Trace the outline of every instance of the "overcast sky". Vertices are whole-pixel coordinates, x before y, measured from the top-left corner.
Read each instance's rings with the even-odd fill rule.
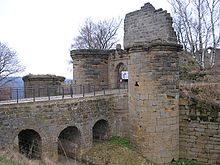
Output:
[[[86,18],[91,18],[94,20],[110,19],[114,17],[124,19],[125,14],[140,9],[145,3],[150,2],[156,9],[161,8],[170,11],[167,0],[0,0],[0,41],[8,43],[8,45],[17,51],[19,59],[26,67],[26,71],[19,76],[23,76],[30,73],[33,74],[53,74],[72,79],[72,66],[67,62],[71,60],[69,49],[74,37],[78,35],[79,28],[82,26]],[[123,26],[120,30],[121,37],[123,35]],[[123,44],[122,39],[119,44]]]

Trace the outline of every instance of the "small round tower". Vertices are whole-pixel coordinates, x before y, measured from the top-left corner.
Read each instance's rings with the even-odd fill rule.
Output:
[[[27,75],[22,78],[24,82],[25,97],[27,98],[32,97],[41,97],[51,95],[58,95],[60,88],[60,86],[64,84],[65,77],[48,74],[42,75],[36,75],[30,74],[28,75]]]

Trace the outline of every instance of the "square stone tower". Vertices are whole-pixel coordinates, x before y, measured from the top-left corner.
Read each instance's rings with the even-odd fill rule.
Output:
[[[129,79],[128,80],[129,109],[130,131],[130,137],[132,141],[137,147],[141,153],[149,159],[157,163],[161,164],[170,162],[173,158],[178,160],[179,154],[179,113],[178,104],[179,96],[178,81],[179,77],[178,66],[178,54],[177,52],[181,50],[181,46],[177,44],[176,36],[172,26],[172,19],[169,14],[161,9],[157,10],[149,3],[146,3],[141,9],[127,14],[124,23],[124,46],[130,57],[128,64]]]

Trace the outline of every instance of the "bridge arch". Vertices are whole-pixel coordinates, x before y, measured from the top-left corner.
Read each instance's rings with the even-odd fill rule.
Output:
[[[19,151],[20,153],[25,155],[27,158],[32,159],[41,159],[42,151],[42,144],[41,135],[40,137],[39,133],[32,129],[27,129],[20,131],[18,135],[18,141]]]
[[[80,157],[81,149],[81,133],[79,129],[75,126],[69,126],[67,127],[61,131],[58,137],[58,155],[59,153],[58,159],[62,159],[64,157],[62,156],[67,157],[75,159],[78,159]]]
[[[109,134],[110,130],[108,121],[103,119],[101,119],[97,121],[94,125],[92,129],[93,137],[93,141],[102,140],[108,139]]]

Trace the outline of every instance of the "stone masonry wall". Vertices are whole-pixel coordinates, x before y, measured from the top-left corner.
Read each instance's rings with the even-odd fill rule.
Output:
[[[194,99],[186,96],[182,96],[179,103],[180,111],[180,158],[187,159],[197,160],[211,165],[220,165],[220,104],[214,103],[216,104],[210,103],[211,106],[205,104],[199,100]]]
[[[169,48],[169,45],[163,46],[159,44],[161,46],[149,48],[151,51],[144,51],[148,49],[143,47],[129,50],[131,60],[128,67],[129,75],[128,89],[129,93],[129,116],[131,128],[130,131],[130,135],[132,142],[134,142],[141,153],[149,159],[159,164],[167,163],[171,161],[173,158],[177,160],[179,156],[178,152],[179,150],[179,121],[178,98],[179,94],[178,89],[178,57],[176,53],[178,49],[177,45]]]
[[[178,64],[178,54],[177,52],[181,50],[181,46],[178,45],[176,41],[175,33],[172,27],[172,19],[169,14],[161,9],[156,10],[151,4],[147,3],[139,10],[133,12],[126,15],[124,23],[125,34],[124,35],[124,46],[128,53],[130,59],[128,65],[129,78],[128,81],[129,107],[130,137],[133,143],[136,145],[140,152],[150,160],[159,164],[169,163],[174,158],[176,161],[179,157],[179,109],[178,105],[179,97],[178,81],[179,77]]]
[[[24,82],[24,93],[26,98],[33,97],[39,97],[48,96],[50,91],[50,95],[57,95],[59,90],[59,87],[64,84],[65,77],[53,75],[48,74],[42,75],[34,75],[31,74],[27,75],[22,78]]]
[[[160,39],[170,42],[174,42],[175,44],[177,39],[175,33],[172,27],[172,19],[170,16],[170,14],[165,11],[161,9],[155,10],[155,9],[150,3],[146,3],[141,9],[127,14],[125,17],[124,26],[124,49],[126,49],[135,45],[135,44],[142,43],[147,43],[153,41],[151,40]]]
[[[0,149],[5,150],[11,148],[13,148],[15,139],[22,130],[31,129],[35,130],[40,136],[42,140],[42,156],[43,160],[46,157],[52,160],[57,161],[58,155],[58,143],[57,139],[62,130],[63,130],[69,126],[75,126],[79,129],[81,137],[80,136],[81,148],[82,153],[87,150],[92,146],[92,129],[95,123],[99,120],[103,119],[107,121],[110,128],[110,132],[109,136],[116,136],[118,135],[128,137],[128,128],[127,130],[128,123],[127,94],[119,94],[117,95],[99,96],[88,98],[70,99],[66,100],[54,101],[41,102],[29,103],[25,103],[6,105],[0,105]]]
[[[108,85],[108,58],[110,51],[98,50],[72,50],[71,52],[71,56],[73,60],[73,77],[75,84],[80,85],[88,85],[88,84],[97,86],[98,89],[103,87],[107,87]]]

